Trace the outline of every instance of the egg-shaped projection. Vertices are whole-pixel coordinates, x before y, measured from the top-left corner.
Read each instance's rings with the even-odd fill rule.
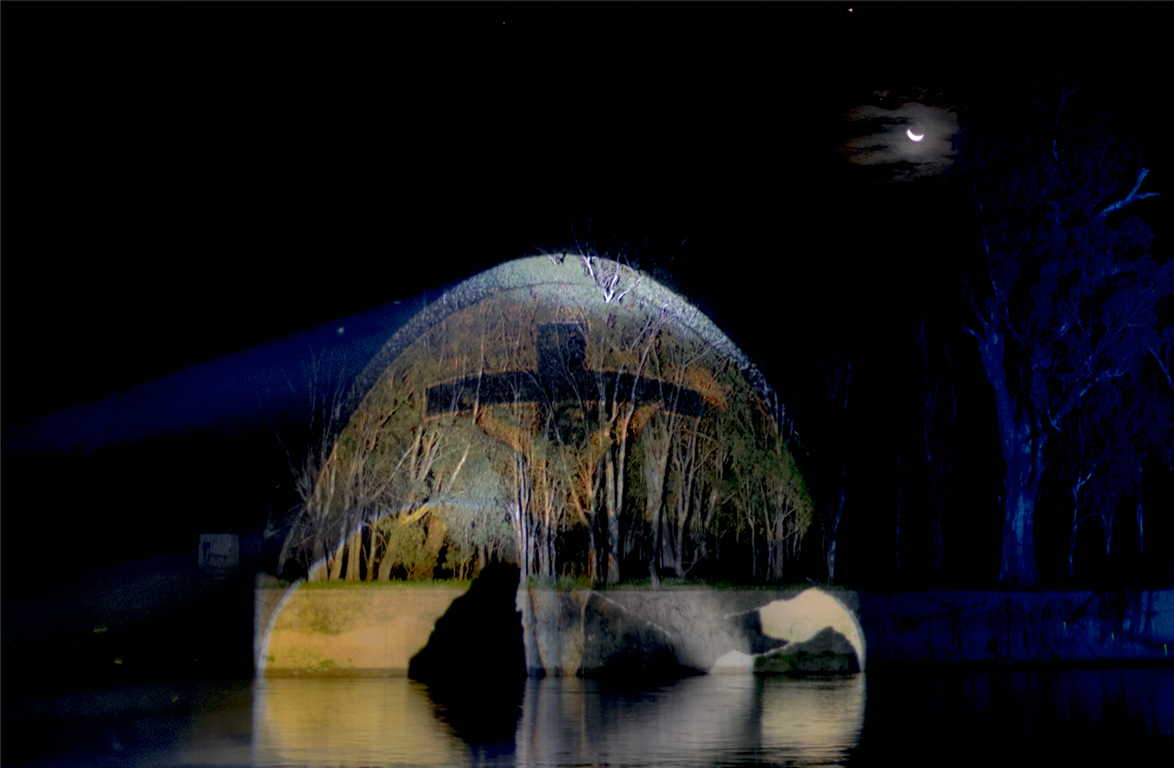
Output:
[[[791,453],[780,435],[776,396],[755,366],[703,312],[649,276],[603,257],[550,253],[503,263],[455,286],[396,332],[356,380],[340,431],[289,534],[282,556],[285,573],[320,580],[467,578],[491,560],[515,562],[525,578],[573,578],[611,583],[634,578],[701,575],[778,581],[792,568],[813,512],[809,493]]]

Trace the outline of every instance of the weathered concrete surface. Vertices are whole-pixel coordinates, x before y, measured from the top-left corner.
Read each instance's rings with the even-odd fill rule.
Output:
[[[350,676],[407,674],[410,661],[428,642],[437,620],[446,613],[454,600],[465,593],[464,589],[433,588],[302,589],[296,584],[288,589],[262,588],[257,589],[255,624],[258,675],[275,677],[294,675],[339,675]]]
[[[455,647],[492,636],[490,624],[520,624],[527,672],[532,675],[677,674],[688,672],[851,672],[874,663],[919,662],[1057,663],[1174,662],[1174,590],[1105,593],[1085,592],[924,592],[889,595],[825,590],[712,590],[706,589],[574,591],[519,589],[511,611],[508,598],[490,614],[471,608],[454,637]],[[258,584],[256,602],[258,673],[265,676],[406,674],[413,658],[422,659],[421,651],[436,640],[433,630],[464,593],[461,589],[279,589]],[[458,652],[441,642],[432,651],[442,657],[433,666],[447,667],[442,656]],[[484,602],[470,591],[465,601]]]
[[[988,591],[953,591],[889,594],[859,593],[859,615],[867,638],[870,662],[972,662],[1025,663],[1174,662],[1174,590],[1103,592],[1076,591],[1006,592]]]
[[[855,593],[818,590],[723,590],[697,589],[665,590],[561,591],[531,589],[518,591],[517,606],[522,615],[527,669],[531,675],[582,675],[642,673],[766,671],[814,672],[853,671],[864,667],[865,649],[863,633],[854,615]]]

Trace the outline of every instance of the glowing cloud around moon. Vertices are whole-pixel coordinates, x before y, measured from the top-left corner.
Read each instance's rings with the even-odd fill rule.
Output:
[[[911,129],[907,129],[906,133],[909,139],[915,142],[920,142],[924,138],[924,134],[914,134]]]

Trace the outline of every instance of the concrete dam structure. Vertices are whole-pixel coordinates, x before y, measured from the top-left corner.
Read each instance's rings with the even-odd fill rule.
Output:
[[[477,581],[469,591],[439,587],[343,589],[259,586],[256,593],[256,657],[259,676],[320,676],[416,675],[412,664],[428,658],[430,668],[474,670],[495,665],[495,654],[518,658],[529,676],[727,673],[776,673],[819,674],[864,671],[869,665],[920,662],[966,662],[1015,665],[1038,663],[1081,664],[1169,662],[1174,639],[1174,590],[1159,590],[1109,594],[1089,592],[925,592],[890,595],[834,590],[709,589],[705,588],[590,590],[520,589],[477,594]]]

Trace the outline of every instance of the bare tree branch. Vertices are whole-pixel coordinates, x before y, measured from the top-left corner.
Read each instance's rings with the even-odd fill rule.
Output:
[[[1170,366],[1167,351],[1167,360],[1164,362],[1152,346],[1147,350],[1153,358],[1165,378],[1167,384],[1171,390],[1174,390],[1174,378],[1171,374]]]
[[[1142,168],[1139,173],[1133,187],[1125,197],[1109,205],[1093,218],[1098,219],[1104,219],[1108,214],[1121,209],[1130,204],[1147,198],[1159,196],[1161,193],[1151,192],[1137,194],[1140,187],[1144,179],[1149,174],[1149,169]]]

